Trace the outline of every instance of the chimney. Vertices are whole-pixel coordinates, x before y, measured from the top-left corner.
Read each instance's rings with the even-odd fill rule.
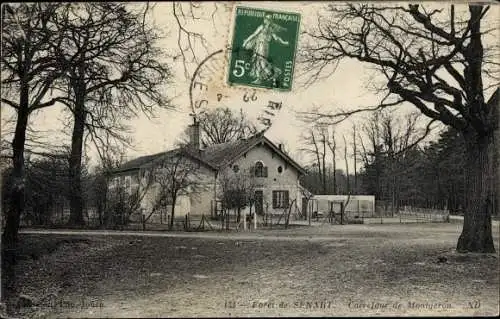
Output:
[[[283,144],[279,143],[278,146],[280,151],[283,151]]]
[[[192,147],[194,149],[199,150],[200,148],[200,127],[199,123],[196,118],[192,119],[194,120],[192,125],[190,125],[190,147]]]

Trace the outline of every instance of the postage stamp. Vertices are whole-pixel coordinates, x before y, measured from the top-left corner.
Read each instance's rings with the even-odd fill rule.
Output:
[[[227,79],[229,85],[239,85],[285,91],[291,91],[292,87],[300,22],[300,14],[237,6],[235,10],[234,24],[233,29]]]

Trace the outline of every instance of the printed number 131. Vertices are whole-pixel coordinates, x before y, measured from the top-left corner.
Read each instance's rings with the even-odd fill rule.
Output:
[[[233,75],[238,78],[243,76],[245,74],[245,70],[247,70],[250,68],[250,64],[245,62],[244,60],[236,60],[233,70]]]

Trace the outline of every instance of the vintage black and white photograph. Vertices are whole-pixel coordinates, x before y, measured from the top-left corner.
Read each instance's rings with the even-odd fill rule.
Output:
[[[499,243],[500,233],[500,7],[496,2],[328,1],[210,1],[106,2],[13,2],[1,4],[1,111],[0,115],[1,273],[0,318],[333,317],[498,316],[500,299]]]

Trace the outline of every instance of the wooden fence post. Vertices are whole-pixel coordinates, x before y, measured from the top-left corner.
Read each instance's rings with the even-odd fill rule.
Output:
[[[254,214],[253,218],[254,224],[254,228],[256,231],[257,227],[257,217],[255,213],[255,211],[252,213]]]
[[[343,200],[340,204],[341,206],[341,225],[345,224],[344,223],[344,214],[345,208]]]

